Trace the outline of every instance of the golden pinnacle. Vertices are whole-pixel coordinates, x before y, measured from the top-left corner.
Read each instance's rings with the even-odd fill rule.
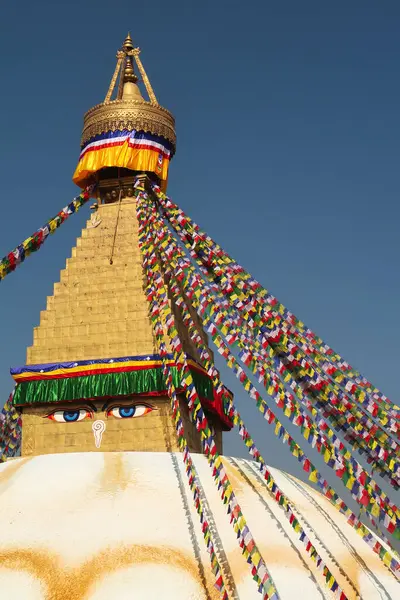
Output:
[[[133,42],[129,31],[128,34],[124,41],[123,46],[124,47],[122,47],[125,52],[128,53],[134,48]]]

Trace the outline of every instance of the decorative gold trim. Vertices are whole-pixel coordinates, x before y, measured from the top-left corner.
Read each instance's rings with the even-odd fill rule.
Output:
[[[90,109],[84,116],[84,126],[81,139],[81,144],[83,144],[96,135],[109,131],[114,131],[120,129],[124,129],[131,130],[136,129],[150,132],[156,135],[160,135],[170,141],[175,148],[176,143],[175,124],[174,118],[168,110],[158,105],[154,105],[150,102],[143,101],[125,100],[121,99],[99,104]]]
[[[139,71],[141,75],[147,91],[151,104],[158,106],[158,102],[150,82],[143,65],[140,58],[140,48],[133,48],[128,54],[133,56],[137,65]]]
[[[117,54],[117,64],[112,78],[110,84],[107,94],[105,98],[104,103],[108,103],[110,102],[113,91],[114,90],[116,81],[121,68],[122,62],[125,57],[125,53],[121,51],[120,50]]]

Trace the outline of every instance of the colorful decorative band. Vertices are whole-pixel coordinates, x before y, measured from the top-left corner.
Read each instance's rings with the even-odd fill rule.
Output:
[[[162,360],[159,354],[150,354],[148,355],[141,355],[124,357],[88,360],[69,362],[28,365],[10,369],[11,374],[16,383],[53,379],[60,379],[117,372],[125,372],[158,368],[162,369]],[[188,362],[192,368],[207,376],[207,373],[205,369],[188,356],[187,358]],[[172,354],[168,355],[169,366],[174,366],[175,364]]]
[[[94,173],[106,167],[117,167],[126,168],[134,171],[153,172],[163,181],[167,181],[169,164],[173,154],[173,147],[167,139],[142,131],[119,130],[114,132],[109,131],[90,139],[82,148],[80,158],[73,179],[76,184],[82,186],[86,184]]]
[[[109,131],[95,136],[83,144],[79,160],[82,160],[86,153],[112,147],[122,146],[126,141],[130,148],[134,148],[139,150],[144,149],[152,149],[162,154],[165,158],[170,159],[173,154],[173,148],[169,141],[160,136],[157,136],[148,132],[123,129],[125,130]]]
[[[17,384],[14,395],[13,403],[17,406],[63,402],[78,400],[100,399],[135,395],[156,396],[166,394],[166,387],[163,374],[161,358],[157,355],[148,355],[66,363],[57,363],[41,365],[32,365],[11,369],[11,373]],[[193,360],[187,359],[204,407],[220,419],[225,430],[232,429],[232,424],[224,410],[224,396],[231,393],[226,389],[219,396],[214,389],[212,381],[205,370]],[[178,391],[182,391],[181,375],[173,360],[169,357],[174,384]]]

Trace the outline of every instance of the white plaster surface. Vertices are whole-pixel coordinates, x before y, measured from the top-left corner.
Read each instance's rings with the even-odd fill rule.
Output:
[[[15,459],[0,466],[0,599],[55,600],[213,600],[220,597],[214,589],[208,556],[180,454],[126,452],[122,453],[84,453],[47,455],[26,459]],[[380,560],[325,498],[304,484],[271,467],[272,474],[293,505],[303,527],[350,600],[360,597],[366,600],[400,600],[400,584]],[[250,461],[225,458],[225,464],[239,502],[282,600],[334,598],[285,517],[284,512],[271,496]],[[230,598],[234,600],[251,600],[261,598],[240,549],[205,457],[193,455],[204,497],[204,501]]]

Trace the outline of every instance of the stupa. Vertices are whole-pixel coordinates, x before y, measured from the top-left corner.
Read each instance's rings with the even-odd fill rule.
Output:
[[[80,155],[73,181],[84,190],[79,198],[2,261],[0,279],[12,270],[72,213],[91,197],[91,215],[42,314],[24,365],[10,370],[17,385],[3,412],[2,454],[4,462],[0,467],[0,597],[33,600],[152,600],[277,599],[394,599],[400,596],[398,557],[391,541],[398,524],[399,511],[355,458],[357,451],[367,452],[373,466],[398,489],[398,448],[395,439],[400,412],[395,406],[255,282],[166,196],[169,168],[177,145],[173,115],[159,104],[129,33],[117,55],[117,63],[105,100],[85,113]],[[289,447],[320,492],[284,472],[266,466],[215,366],[211,341],[233,370],[274,431]],[[277,405],[341,479],[364,512],[356,515],[321,475],[257,391],[254,374]],[[222,434],[237,426],[253,461],[223,456]],[[369,517],[373,529],[367,528],[363,516]],[[149,99],[145,100],[139,85],[141,81]],[[343,431],[344,443],[334,432]]]

